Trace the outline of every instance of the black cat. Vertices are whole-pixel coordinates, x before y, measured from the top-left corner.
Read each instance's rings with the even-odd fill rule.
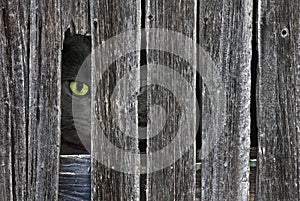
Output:
[[[63,44],[62,59],[62,74],[61,105],[62,113],[61,120],[62,118],[61,129],[62,136],[61,145],[61,154],[71,154],[88,153],[82,142],[83,139],[85,144],[90,142],[90,92],[90,68],[86,64],[86,74],[85,79],[78,80],[77,76],[78,72],[86,58],[91,52],[91,38],[87,36],[72,34],[69,28],[65,34],[65,39]],[[73,116],[74,112],[82,115]],[[78,133],[85,137],[80,139]]]
[[[85,154],[89,153],[84,145],[90,145],[90,111],[90,101],[91,97],[90,88],[90,66],[87,60],[87,58],[91,52],[91,37],[82,35],[72,34],[69,28],[65,34],[65,39],[63,44],[62,59],[62,80],[61,98],[62,118],[61,131],[62,135],[61,144],[61,154]],[[147,127],[147,110],[146,106],[147,92],[141,89],[138,99],[138,121],[139,127]],[[139,145],[140,152],[145,152],[147,144],[145,140],[140,140]],[[200,129],[198,129],[197,138],[197,149],[201,148]],[[79,69],[84,76],[77,77]],[[199,81],[201,76],[197,75],[197,84]],[[200,92],[197,96],[197,100],[200,101]],[[82,62],[87,62],[84,66]],[[199,86],[196,91],[200,91]],[[78,133],[81,137],[79,138]]]

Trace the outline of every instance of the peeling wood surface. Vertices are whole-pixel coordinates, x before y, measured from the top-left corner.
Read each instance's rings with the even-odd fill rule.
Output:
[[[215,128],[216,126],[212,124],[215,113],[220,111],[216,111],[211,107],[209,98],[210,92],[206,90],[208,86],[203,83],[204,94],[203,98],[202,139],[202,145],[211,145],[209,152],[204,155],[202,159],[203,164],[202,169],[202,187],[201,200],[233,200],[244,201],[248,200],[249,194],[249,173],[250,131],[250,72],[251,54],[252,26],[252,1],[209,1],[204,0],[199,3],[199,42],[202,48],[209,54],[216,65],[224,85],[224,91],[226,95],[226,100],[221,108],[225,108],[227,112],[223,116],[225,121],[223,127],[220,131],[219,136],[207,136],[210,130]]]
[[[299,150],[300,146],[299,135],[299,130],[300,78],[299,36],[300,30],[299,23],[300,1],[292,1],[288,3],[284,1],[276,1],[268,0],[266,1],[259,1],[258,12],[258,48],[259,52],[258,89],[257,97],[258,99],[258,136],[259,134],[258,160],[259,164],[257,174],[257,200],[300,200],[299,167]]]

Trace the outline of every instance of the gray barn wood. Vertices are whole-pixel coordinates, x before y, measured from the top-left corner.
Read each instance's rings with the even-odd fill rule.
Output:
[[[0,129],[0,162],[0,200],[38,200],[57,200],[58,193],[58,170],[60,126],[60,88],[61,30],[59,9],[61,5],[59,0],[47,1],[14,1],[10,0],[0,2],[0,36],[1,40],[0,69],[1,74],[0,81],[1,106],[0,113],[1,118]]]
[[[75,30],[70,30],[75,33],[83,35],[90,34],[90,25],[89,0],[63,0],[62,3],[61,7],[62,17],[62,25],[64,33],[66,31],[68,27],[73,28],[75,28]]]
[[[101,200],[105,201],[150,200],[161,201],[180,200],[238,200],[300,200],[300,168],[299,156],[300,90],[299,24],[300,0],[285,1],[281,0],[236,1],[212,0],[191,1],[157,0],[115,0],[107,1],[85,0],[52,0],[46,1],[2,0],[0,4],[0,194],[0,200],[31,200]],[[138,153],[139,146],[137,138],[144,134],[138,131],[139,108],[159,103],[171,114],[168,126],[157,137],[150,127],[147,132],[148,137],[155,136],[148,141],[148,148],[141,151],[155,152],[170,143],[179,126],[179,119],[184,116],[189,121],[182,127],[191,128],[186,134],[179,137],[181,143],[186,143],[189,135],[194,137],[197,127],[195,93],[190,103],[193,107],[184,114],[176,102],[179,97],[157,86],[149,86],[146,95],[146,103],[138,100],[135,92],[145,77],[151,84],[151,65],[146,68],[141,65],[156,63],[170,67],[186,80],[195,92],[196,86],[196,74],[195,63],[189,63],[180,55],[155,50],[139,51],[122,54],[122,49],[117,47],[108,52],[108,57],[118,52],[122,55],[111,66],[99,82],[99,58],[96,53],[98,45],[106,45],[108,39],[125,31],[137,30],[127,34],[122,43],[127,47],[141,48],[150,47],[155,42],[163,47],[165,40],[155,38],[150,30],[143,32],[143,27],[168,29],[179,32],[195,41],[184,49],[197,64],[200,79],[202,99],[200,103],[202,139],[201,165],[195,161],[195,143],[191,143],[189,151],[185,152],[177,146],[172,147],[174,151],[161,156],[155,162],[149,158],[133,158],[123,153],[109,152],[109,163],[117,162],[125,164],[124,168],[132,170],[131,174],[120,172],[116,167],[103,165],[99,160],[104,151],[102,130],[112,143],[127,152]],[[69,26],[77,34],[91,34],[93,50],[92,59],[92,95],[97,95],[92,101],[92,136],[92,155],[71,155],[59,156],[60,130],[61,51],[65,31]],[[258,40],[258,70],[257,74],[256,93],[251,96],[257,98],[258,150],[258,165],[256,168],[255,156],[250,156],[250,93],[251,83],[250,74],[251,60],[256,47],[251,47],[251,40]],[[181,158],[168,167],[152,172],[150,167],[159,166],[176,154],[183,154]],[[173,79],[172,86],[186,92],[184,81]],[[165,118],[155,109],[151,120],[164,122]],[[215,65],[215,69],[206,68],[199,71],[199,66],[210,63],[209,58]],[[119,126],[129,133],[121,133],[117,128],[115,112],[121,119]],[[258,30],[257,39],[252,29],[255,22]],[[224,103],[222,98],[214,104],[223,91],[225,95]],[[120,80],[125,79],[128,74],[130,81],[120,84]],[[172,50],[177,51],[181,46],[172,45]],[[127,92],[132,95],[130,100],[125,100]],[[255,20],[253,12],[257,13],[259,19]],[[219,84],[220,88],[210,91]],[[201,46],[197,48],[196,41]],[[198,53],[198,59],[193,53]],[[213,81],[216,85],[210,86]]]
[[[92,168],[92,200],[97,200],[102,201],[113,200],[128,201],[139,200],[139,170],[140,162],[139,158],[135,158],[127,157],[124,152],[138,153],[137,106],[137,101],[135,95],[135,87],[138,83],[139,65],[139,52],[123,55],[121,51],[125,47],[132,46],[138,49],[140,40],[139,31],[141,23],[140,9],[141,9],[140,1],[131,0],[98,1],[90,0],[90,12],[92,28],[92,74],[92,99],[91,103],[92,107],[92,126],[92,152],[91,156]],[[137,33],[126,34],[126,38],[116,45],[123,44],[124,46],[118,46],[112,47],[107,53],[107,58],[97,57],[96,50],[99,45],[106,45],[105,41],[114,36],[130,30],[137,30]],[[107,60],[113,55],[119,53],[122,57],[117,59],[110,65],[105,65],[100,67],[101,61]],[[116,149],[117,146],[123,152],[118,154],[115,149],[108,151],[105,149],[109,143],[100,144],[106,137]],[[113,170],[119,166],[114,163],[124,164],[124,169],[132,169],[131,175],[122,169]],[[119,85],[119,81],[127,76],[131,77],[130,81],[124,83]],[[106,166],[98,159],[109,156]],[[128,111],[121,117],[120,121],[115,121],[122,111]],[[100,70],[108,67],[103,75],[99,76]],[[128,97],[126,93],[130,93],[133,97],[126,101],[125,98]],[[115,98],[113,98],[113,91],[115,91]]]
[[[195,142],[189,145],[189,150],[181,150],[180,145],[188,143],[190,135],[195,139],[196,125],[196,111],[195,92],[189,101],[190,107],[184,111],[184,105],[180,105],[180,110],[177,105],[179,99],[186,95],[185,93],[188,89],[183,87],[183,82],[187,82],[192,90],[195,91],[196,63],[196,1],[189,1],[185,0],[181,1],[165,0],[167,1],[155,0],[153,1],[146,1],[145,10],[145,22],[146,28],[158,28],[175,31],[188,37],[194,41],[183,51],[190,52],[191,63],[180,56],[168,51],[147,50],[147,65],[159,64],[168,68],[179,74],[185,81],[179,80],[172,76],[172,88],[169,93],[165,93],[159,92],[157,86],[151,86],[152,92],[148,92],[147,97],[148,105],[161,104],[168,116],[164,118],[159,111],[155,111],[152,117],[153,121],[161,122],[167,122],[172,114],[170,124],[165,123],[163,131],[157,135],[157,129],[152,129],[148,128],[146,135],[155,137],[148,141],[148,153],[157,151],[166,147],[173,146],[170,152],[160,155],[156,160],[149,155],[147,159],[147,165],[157,167],[161,166],[165,168],[155,172],[148,172],[147,176],[146,193],[147,200],[167,201],[172,200],[195,200]],[[170,38],[154,38],[154,34],[148,32],[146,39],[147,43],[147,47],[152,47],[156,43],[162,46],[170,46]],[[167,159],[178,154],[182,157],[166,167],[162,166]],[[183,41],[179,41],[178,43],[172,44],[172,51],[177,52],[182,46]],[[151,84],[156,78],[151,78],[151,66],[147,66],[147,79]],[[173,139],[178,136],[179,144],[170,145]],[[166,72],[161,69],[160,76],[165,77],[171,76]],[[180,126],[180,118],[189,120]],[[183,91],[179,96],[175,94],[174,89]],[[170,96],[174,94],[174,99]]]
[[[251,50],[252,28],[252,1],[248,0],[244,1],[216,1],[204,0],[199,2],[199,42],[202,48],[207,51],[215,63],[221,75],[221,79],[224,84],[224,89],[226,96],[226,100],[221,108],[225,108],[227,112],[223,115],[224,121],[224,125],[216,138],[207,135],[211,129],[215,129],[215,125],[211,124],[216,112],[222,111],[214,111],[210,104],[209,97],[210,92],[205,90],[206,86],[203,82],[204,95],[203,99],[202,138],[202,146],[207,145],[211,146],[210,151],[202,159],[202,187],[201,200],[229,200],[244,201],[248,200],[249,192],[249,170],[250,128],[250,76]]]
[[[258,127],[259,135],[258,160],[257,183],[257,200],[300,200],[299,165],[299,150],[300,146],[299,139],[299,116],[300,112],[299,108],[300,86],[300,67],[299,46],[300,20],[299,16],[300,10],[300,1],[260,1],[258,8],[258,49],[259,53],[258,90],[257,96],[258,100]]]

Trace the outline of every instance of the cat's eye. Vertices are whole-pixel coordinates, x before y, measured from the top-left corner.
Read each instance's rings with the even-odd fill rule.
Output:
[[[86,95],[89,91],[89,86],[87,84],[80,82],[72,81],[72,83],[71,81],[69,85],[71,92],[72,90],[72,93],[79,96],[83,96]]]

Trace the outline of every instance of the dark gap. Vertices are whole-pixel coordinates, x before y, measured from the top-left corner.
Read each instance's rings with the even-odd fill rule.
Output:
[[[146,68],[147,62],[147,53],[146,49],[142,49],[140,52],[140,67],[142,68]],[[147,145],[147,140],[145,139],[139,139],[139,152],[142,153],[146,153]],[[140,122],[139,120],[138,125],[140,128],[143,127],[147,127],[147,123],[143,122]],[[147,104],[147,100],[143,100],[145,104]],[[141,110],[138,106],[138,112],[139,111]],[[139,114],[139,112],[138,113],[138,115],[142,115],[144,114]],[[146,42],[144,41],[142,41],[142,43]],[[141,72],[139,73],[142,73],[142,69]],[[142,77],[142,75],[139,76]],[[140,104],[137,105],[139,106]],[[143,47],[143,43],[142,45]],[[145,93],[147,93],[146,91]],[[138,119],[140,119],[139,117]]]
[[[202,123],[201,119],[202,113],[202,83],[201,76],[197,70],[196,73],[196,104],[198,104],[198,107],[196,113],[196,122],[199,122],[198,127],[196,133],[196,162],[200,162],[201,158],[200,156],[201,154],[200,149],[201,151],[202,141]],[[200,42],[200,33],[199,35],[200,27],[200,11],[199,13],[200,5],[200,1],[197,1],[197,5],[196,24],[196,42],[198,46]],[[199,49],[197,47],[197,54],[196,54],[198,57],[199,53]],[[197,58],[197,62],[198,62],[198,58]],[[198,63],[196,64],[199,65]]]
[[[252,34],[252,49],[251,72],[251,94],[250,99],[251,97],[250,108],[250,143],[251,148],[250,151],[250,159],[255,159],[257,158],[258,136],[257,117],[257,113],[256,104],[257,106],[256,95],[257,74],[258,66],[258,60],[259,56],[258,51],[258,23],[257,25],[258,17],[258,2],[259,1],[255,0],[253,2],[253,14],[252,18],[253,22],[252,23],[253,27]],[[251,199],[255,200],[257,196],[256,192],[256,187],[257,175],[259,175],[255,172],[257,171],[256,167],[251,167],[250,165],[250,171],[249,178],[250,186],[249,190],[251,198]]]
[[[87,1],[89,2],[87,2],[89,14],[88,15],[88,22],[91,22],[89,23],[88,24],[90,32],[91,36],[92,35],[91,30],[92,32],[91,21],[91,16],[90,12],[91,14],[90,0]]]
[[[202,80],[200,75],[198,71],[196,74],[196,104],[198,104],[197,110],[196,113],[196,122],[199,122],[198,127],[196,131],[196,162],[201,162],[201,156],[202,138],[202,118],[201,120],[202,112]]]
[[[141,3],[141,28],[144,29],[145,28],[146,18],[146,9],[145,11],[146,7],[146,2],[145,1],[147,0],[142,0]]]
[[[198,104],[197,110],[196,113],[196,121],[198,124],[198,129],[196,126],[196,140],[196,161],[197,163],[201,162],[201,157],[202,137],[202,89],[203,91],[202,84],[203,84],[200,73],[196,70],[196,104]],[[200,1],[196,1],[197,3],[196,7],[197,11],[196,18],[196,42],[197,46],[200,46]],[[201,169],[196,171],[195,178],[196,185],[195,192],[195,198],[199,199],[200,198],[201,200],[201,179],[202,181],[201,174]],[[196,54],[197,64],[196,62],[197,68],[195,69],[198,69],[199,63],[198,57],[200,52],[199,53],[199,48],[196,48]]]
[[[199,29],[200,19],[200,11],[199,13],[200,7],[200,1],[197,1],[197,6],[196,4],[197,9],[196,20],[196,42],[199,46],[200,38],[199,30],[200,28]]]
[[[146,49],[142,49],[144,46],[145,48],[146,39],[142,37],[141,42],[140,60],[140,66],[141,68],[145,68],[147,64],[147,53]],[[145,8],[146,10],[145,4],[146,6],[145,0],[142,0],[141,5],[141,9],[142,15],[141,13],[142,20],[141,18],[142,23],[141,24],[141,28],[144,29],[145,27],[146,13]],[[139,149],[141,153],[146,153],[147,142],[146,141],[141,139],[140,141],[139,139]],[[145,123],[139,122],[138,122],[138,126],[141,127],[145,127],[148,126],[143,124]],[[142,77],[142,76],[143,75],[139,76]],[[142,74],[142,69],[141,72]],[[139,107],[138,110],[139,112]]]
[[[258,41],[257,33],[258,35],[257,22],[257,18],[258,4],[257,0],[254,0],[253,5],[253,21],[252,42],[252,50],[251,71],[251,93],[250,114],[251,119],[250,123],[251,127],[250,133],[251,137],[251,147],[257,147],[258,145],[258,138],[257,117],[256,104],[257,106],[256,97],[256,88],[257,78],[258,58],[258,44],[257,39]]]
[[[142,48],[146,47],[146,38],[142,36],[141,41],[140,62],[140,66],[141,68],[145,68],[147,64],[147,50]],[[146,200],[147,179],[147,174],[141,174],[140,177],[140,200]],[[146,0],[142,0],[141,3],[141,29],[145,29],[146,25]],[[147,149],[147,140],[145,139],[139,139],[139,152],[142,153],[146,153]],[[142,122],[138,122],[138,126],[141,127],[145,127],[148,125],[143,125],[143,123]],[[141,69],[140,73],[144,72],[148,72],[146,71],[142,71]],[[147,100],[145,102],[147,105]],[[143,75],[139,76],[142,77],[142,76]],[[139,107],[138,110],[139,112]]]

